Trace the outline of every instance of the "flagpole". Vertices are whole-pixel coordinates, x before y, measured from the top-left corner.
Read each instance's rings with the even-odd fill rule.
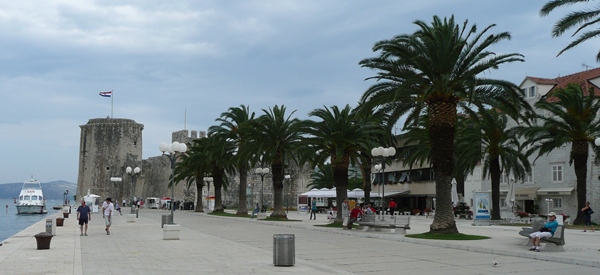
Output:
[[[113,114],[114,98],[114,93],[112,88],[111,91],[111,118],[114,118]]]

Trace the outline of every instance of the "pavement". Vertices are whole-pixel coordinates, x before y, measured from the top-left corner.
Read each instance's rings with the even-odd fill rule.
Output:
[[[175,211],[175,222],[181,226],[180,240],[163,240],[161,217],[170,211],[141,209],[135,222],[126,222],[128,209],[124,207],[123,216],[114,216],[110,235],[106,235],[101,214],[95,213],[89,225],[88,236],[80,236],[75,214],[64,220],[64,226],[58,228],[48,250],[38,250],[34,235],[45,230],[45,219],[5,240],[0,247],[0,269],[2,274],[161,274],[167,273],[222,274],[385,274],[411,273],[432,274],[562,274],[597,274],[600,270],[600,232],[584,232],[568,229],[565,233],[565,252],[532,252],[524,245],[526,238],[518,235],[519,226],[472,226],[472,221],[456,220],[460,233],[490,236],[491,239],[472,241],[443,241],[408,238],[401,234],[380,232],[370,232],[313,226],[327,223],[326,215],[319,215],[316,220],[309,220],[308,215],[291,212],[287,216],[294,221],[280,222],[243,218],[216,216],[188,211]],[[294,234],[295,262],[294,266],[274,266],[273,261],[274,234]],[[412,216],[409,234],[427,232],[433,219],[422,216]]]

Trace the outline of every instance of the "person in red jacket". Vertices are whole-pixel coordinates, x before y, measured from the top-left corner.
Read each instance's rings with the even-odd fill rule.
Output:
[[[389,203],[388,208],[388,213],[393,216],[397,205],[396,204],[396,203],[393,198],[392,198]]]
[[[361,209],[359,204],[358,203],[354,206],[356,207],[351,211],[350,216],[350,220],[349,218],[347,229],[350,230],[352,229],[353,222],[356,222],[361,215],[362,217],[363,212]]]

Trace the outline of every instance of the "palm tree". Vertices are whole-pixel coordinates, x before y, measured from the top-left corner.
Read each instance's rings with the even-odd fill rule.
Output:
[[[517,180],[524,179],[526,172],[532,171],[527,156],[522,150],[519,140],[519,127],[508,128],[508,117],[495,109],[481,111],[478,118],[463,117],[459,120],[462,125],[461,130],[461,138],[457,140],[456,146],[457,150],[457,159],[464,161],[470,161],[465,165],[471,168],[481,161],[483,162],[483,178],[487,177],[488,171],[491,180],[492,194],[492,207],[491,218],[496,220],[500,219],[500,181],[502,174],[511,175]]]
[[[362,60],[359,65],[379,71],[377,76],[367,78],[381,81],[367,89],[360,101],[367,109],[374,110],[380,108],[387,109],[392,120],[403,114],[407,115],[405,126],[417,124],[419,116],[426,112],[429,118],[428,132],[431,145],[431,162],[435,173],[437,205],[436,214],[430,228],[430,232],[445,233],[458,233],[452,212],[451,195],[451,182],[453,171],[454,142],[458,107],[468,113],[476,113],[474,109],[488,102],[508,113],[514,115],[518,114],[520,106],[526,106],[520,91],[516,85],[507,81],[477,77],[482,73],[498,68],[501,64],[523,61],[523,56],[515,53],[507,54],[496,54],[487,50],[490,46],[510,38],[510,33],[486,34],[494,25],[489,26],[478,33],[475,25],[468,29],[466,20],[463,25],[455,24],[454,17],[442,20],[435,15],[430,26],[419,20],[414,22],[420,29],[414,33],[399,35],[391,39],[377,42],[372,50],[381,52],[379,56]],[[396,121],[387,123],[393,125]]]
[[[552,30],[552,37],[558,37],[568,30],[575,28],[575,30],[572,35],[573,36],[577,35],[585,29],[589,30],[582,33],[573,41],[567,46],[559,52],[557,56],[561,55],[564,52],[590,39],[600,36],[600,28],[591,29],[593,25],[600,22],[600,6],[596,6],[593,8],[588,8],[569,13],[558,21],[554,26]],[[552,0],[545,4],[540,11],[540,16],[546,16],[555,9],[566,6],[569,6],[584,2],[588,4],[589,0]],[[600,63],[600,50],[596,56],[596,60]]]
[[[573,83],[550,94],[549,100],[538,101],[535,106],[549,115],[538,115],[534,118],[541,124],[535,124],[524,129],[526,140],[525,145],[531,145],[529,153],[538,152],[537,158],[567,144],[571,143],[570,164],[574,164],[576,178],[578,210],[585,206],[587,190],[586,180],[587,170],[587,163],[590,145],[597,150],[593,143],[596,137],[600,136],[600,102],[595,98],[593,88],[588,91],[588,95],[585,95],[580,85]],[[582,224],[584,219],[582,212],[579,212],[573,224]]]
[[[326,164],[319,165],[316,170],[312,172],[310,177],[312,181],[307,186],[307,188],[312,189],[314,188],[319,189],[326,188],[330,189],[334,187],[333,171],[330,163],[324,163]]]
[[[316,109],[308,114],[321,120],[319,121],[307,121],[308,127],[307,131],[309,135],[304,141],[313,153],[311,160],[313,164],[318,165],[324,163],[329,159],[333,173],[333,179],[336,190],[336,201],[337,205],[342,205],[343,200],[347,198],[348,180],[349,179],[348,172],[351,163],[356,163],[361,157],[361,151],[365,151],[369,150],[377,145],[372,137],[377,134],[382,135],[385,129],[373,120],[369,121],[361,118],[348,104],[342,110],[335,106]],[[336,221],[342,222],[342,211],[338,211]]]
[[[174,183],[175,182],[185,181],[187,185],[195,183],[197,192],[196,196],[197,202],[195,212],[203,212],[203,198],[202,193],[204,186],[203,175],[207,172],[202,170],[203,166],[199,162],[204,160],[204,156],[202,155],[204,148],[199,147],[195,141],[193,144],[185,154],[181,156],[181,161],[176,164]]]
[[[249,130],[248,128],[254,118],[255,114],[250,112],[249,107],[242,105],[238,107],[231,107],[228,111],[221,114],[221,116],[216,120],[222,123],[218,126],[213,126],[209,128],[209,132],[219,135],[236,143],[238,150],[242,150],[246,145],[248,138]],[[246,194],[247,184],[247,178],[250,158],[243,158],[241,154],[235,154],[235,161],[239,175],[238,208],[236,215],[241,216],[247,216],[248,214],[247,198]]]
[[[226,188],[228,184],[226,174],[235,172],[234,160],[234,153],[236,149],[235,144],[229,140],[218,136],[209,134],[206,138],[196,139],[188,155],[191,160],[188,164],[196,166],[196,170],[195,178],[197,183],[202,182],[203,176],[211,176],[213,180],[215,196],[215,204],[213,212],[223,212],[222,197],[222,188]]]
[[[303,122],[296,118],[291,118],[295,111],[287,115],[285,106],[276,106],[267,110],[263,109],[263,115],[252,121],[248,144],[238,153],[248,157],[253,155],[265,164],[271,165],[273,189],[274,208],[270,217],[283,218],[287,218],[287,214],[283,208],[283,196],[284,164],[289,160],[296,160],[298,152],[301,150],[301,143],[302,135],[305,131],[305,127]]]

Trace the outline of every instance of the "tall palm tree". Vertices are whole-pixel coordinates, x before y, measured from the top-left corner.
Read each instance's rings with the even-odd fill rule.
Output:
[[[590,144],[598,153],[598,148],[592,143],[600,134],[600,102],[594,95],[593,89],[588,90],[588,95],[585,95],[580,85],[572,83],[566,87],[550,94],[548,100],[539,101],[534,105],[550,115],[537,115],[535,118],[538,123],[524,129],[526,140],[525,145],[531,145],[529,152],[538,152],[537,158],[567,144],[571,143],[570,162],[575,168],[578,209],[585,207],[587,191],[586,179],[587,171],[587,164]],[[584,220],[583,213],[579,212],[573,224],[582,224]]]
[[[308,126],[307,131],[309,135],[304,141],[313,153],[311,162],[316,165],[322,164],[329,160],[333,171],[333,178],[336,189],[336,201],[337,205],[342,205],[343,200],[347,198],[348,180],[348,174],[350,163],[357,163],[361,156],[361,152],[369,150],[374,147],[378,146],[372,137],[377,134],[382,135],[385,129],[373,120],[369,121],[361,118],[348,104],[342,110],[336,106],[314,109],[308,116],[320,118],[320,121],[307,121]],[[342,222],[342,211],[338,211],[336,221]]]
[[[557,37],[561,35],[569,29],[575,29],[572,35],[573,36],[580,34],[576,39],[559,52],[557,56],[561,55],[564,52],[584,42],[596,37],[600,36],[600,29],[596,24],[600,23],[600,5],[596,5],[595,7],[582,9],[578,11],[571,12],[559,20],[554,26],[552,30],[552,36]],[[555,9],[580,3],[588,3],[590,0],[551,0],[544,5],[540,11],[540,16],[546,16]],[[596,56],[596,60],[600,63],[600,50]],[[586,29],[589,30],[582,33],[581,32]]]
[[[468,166],[473,167],[479,162],[483,161],[483,178],[487,177],[488,173],[491,180],[492,196],[492,207],[491,218],[496,220],[500,219],[500,181],[502,174],[513,176],[517,180],[524,179],[526,172],[532,171],[527,156],[522,150],[519,140],[519,127],[508,127],[508,117],[495,109],[490,110],[481,110],[478,118],[464,117],[459,120],[463,126],[461,128],[461,139],[458,139],[456,145],[458,159],[470,161]]]
[[[185,181],[187,185],[195,183],[197,192],[196,197],[197,203],[195,212],[204,212],[202,191],[204,187],[203,175],[208,172],[202,169],[204,168],[199,162],[204,160],[203,152],[204,148],[199,147],[195,141],[187,152],[181,156],[181,161],[176,164],[174,183],[175,182]]]
[[[301,150],[301,142],[302,136],[305,131],[304,122],[296,118],[291,118],[295,111],[286,115],[286,108],[283,104],[281,107],[276,105],[272,108],[262,110],[263,114],[251,123],[248,145],[238,153],[247,157],[252,156],[259,157],[263,163],[271,166],[273,190],[273,211],[270,217],[283,218],[287,218],[287,214],[283,208],[283,195],[284,165],[291,160],[296,160],[298,152]]]
[[[452,212],[451,193],[451,183],[453,168],[454,142],[458,108],[468,113],[476,113],[475,109],[487,102],[493,101],[497,107],[510,114],[518,114],[520,106],[526,106],[520,91],[516,85],[507,81],[478,77],[483,73],[498,68],[501,64],[523,61],[523,56],[517,53],[499,54],[489,51],[488,47],[510,38],[510,33],[486,34],[494,25],[488,26],[478,33],[475,24],[469,28],[466,20],[462,26],[455,23],[453,15],[450,19],[442,19],[434,15],[431,25],[419,20],[414,22],[420,29],[412,34],[402,34],[391,39],[377,42],[372,50],[381,52],[379,56],[362,60],[359,65],[379,71],[377,75],[369,78],[380,81],[366,90],[361,99],[361,104],[372,110],[383,108],[389,109],[391,119],[396,118],[403,114],[407,115],[405,126],[415,124],[423,112],[427,112],[429,119],[428,129],[431,146],[431,162],[435,173],[437,205],[436,213],[429,232],[458,233]],[[395,120],[388,124],[395,124]]]
[[[310,189],[314,188],[319,189],[326,188],[330,189],[334,187],[333,171],[330,163],[324,163],[326,164],[319,165],[316,170],[312,172],[310,176],[311,182],[306,187]]]
[[[227,187],[228,184],[226,174],[235,172],[234,155],[236,148],[234,143],[226,139],[219,136],[209,134],[206,138],[196,139],[188,155],[191,160],[189,163],[196,166],[196,173],[195,178],[197,183],[202,182],[203,176],[209,176],[213,178],[215,197],[215,201],[214,212],[223,212],[222,197],[222,189]]]
[[[237,146],[240,151],[246,145],[248,138],[250,122],[254,119],[255,114],[250,112],[249,107],[242,105],[238,107],[231,107],[228,111],[221,114],[217,121],[221,122],[219,126],[213,126],[209,128],[209,132],[222,136],[227,139],[231,139]],[[239,175],[238,208],[236,215],[241,216],[248,216],[248,206],[246,193],[247,185],[247,179],[250,159],[241,154],[235,154],[235,161]]]

